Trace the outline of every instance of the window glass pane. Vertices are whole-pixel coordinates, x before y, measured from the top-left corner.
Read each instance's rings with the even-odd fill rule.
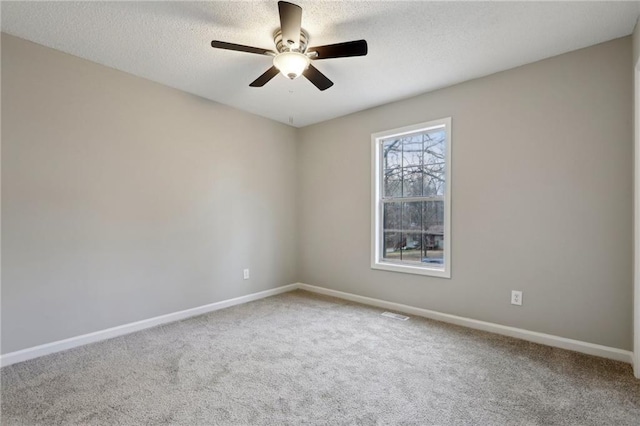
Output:
[[[402,149],[402,175],[403,181],[402,196],[406,197],[423,196],[423,134],[403,138]]]
[[[424,174],[424,196],[444,195],[445,187],[445,162],[446,148],[445,144],[446,138],[446,133],[440,129],[440,131],[432,132],[424,134],[424,144],[423,148],[424,152],[423,160]]]
[[[414,262],[418,264],[421,263],[423,251],[422,250],[422,232],[407,232],[403,234],[402,261],[405,262]]]
[[[387,231],[397,231],[401,230],[402,226],[401,217],[401,202],[389,202],[384,204],[383,218],[384,230]]]
[[[436,265],[443,265],[443,257],[445,240],[444,239],[444,200],[430,201],[424,202],[423,215],[423,227],[424,231],[423,244],[424,253],[423,262]]]
[[[416,202],[402,202],[402,230],[405,231],[412,230],[421,231],[423,226],[423,202],[420,201]]]
[[[382,254],[384,258],[394,260],[401,260],[402,236],[401,232],[402,203],[398,202],[390,202],[383,205],[383,228],[384,237]]]
[[[423,202],[423,212],[422,217],[424,230],[434,226],[439,226],[443,228],[444,224],[444,200],[435,200],[433,201],[427,201]]]
[[[397,261],[401,260],[402,236],[400,232],[391,232],[385,231],[384,234],[383,249],[382,251],[384,259]]]
[[[400,197],[402,194],[402,141],[399,139],[391,139],[383,142],[382,146],[383,166],[383,197]]]

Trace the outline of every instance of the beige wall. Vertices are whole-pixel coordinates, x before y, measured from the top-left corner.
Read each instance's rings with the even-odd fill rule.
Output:
[[[640,58],[640,27],[639,29],[640,18],[639,18],[634,29],[634,31],[632,35],[633,53],[633,61],[634,67],[638,62]]]
[[[633,111],[634,121],[634,188],[634,297],[634,368],[635,376],[640,378],[640,169],[640,69],[638,63],[640,59],[640,18],[636,23],[632,37],[633,51],[634,95],[634,107]]]
[[[3,34],[2,46],[2,353],[8,352],[295,282],[295,181],[296,132],[293,128],[242,112],[96,64]],[[251,280],[242,280],[242,268],[251,267]]]
[[[630,36],[419,96],[308,127],[300,131],[298,200],[300,248],[299,276],[302,282],[381,299],[629,350],[632,346],[632,200],[633,166],[631,42]],[[370,269],[370,133],[452,116],[453,157],[452,200],[452,276],[450,280]],[[523,290],[523,307],[509,305],[511,289]]]

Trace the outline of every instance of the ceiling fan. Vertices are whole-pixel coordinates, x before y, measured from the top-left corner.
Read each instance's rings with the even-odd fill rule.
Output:
[[[363,40],[359,40],[308,48],[309,35],[301,26],[302,10],[300,6],[280,0],[278,4],[281,28],[274,33],[274,39],[276,51],[215,40],[211,42],[211,47],[216,48],[272,56],[273,60],[273,66],[251,83],[250,87],[262,87],[279,73],[292,80],[303,75],[322,92],[332,86],[333,82],[311,64],[311,60],[316,60],[366,55],[368,51],[367,42]]]

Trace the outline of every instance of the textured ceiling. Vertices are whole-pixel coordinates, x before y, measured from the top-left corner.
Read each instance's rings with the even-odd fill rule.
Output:
[[[303,27],[309,32],[312,46],[364,38],[369,44],[369,56],[318,61],[313,64],[336,84],[322,93],[302,77],[292,82],[279,75],[263,88],[251,88],[247,85],[271,66],[271,57],[212,49],[209,42],[214,39],[273,49],[272,35],[278,25],[277,1],[148,2],[1,2],[1,25],[4,32],[228,105],[288,124],[291,116],[296,127],[307,125],[454,84],[630,34],[640,12],[639,2],[460,2],[310,1],[293,1],[303,8]]]

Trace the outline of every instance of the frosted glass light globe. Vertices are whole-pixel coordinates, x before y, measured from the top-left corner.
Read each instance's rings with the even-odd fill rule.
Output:
[[[275,56],[273,60],[273,64],[283,75],[292,80],[300,76],[308,67],[310,63],[310,59],[304,54],[297,52],[282,52]]]

